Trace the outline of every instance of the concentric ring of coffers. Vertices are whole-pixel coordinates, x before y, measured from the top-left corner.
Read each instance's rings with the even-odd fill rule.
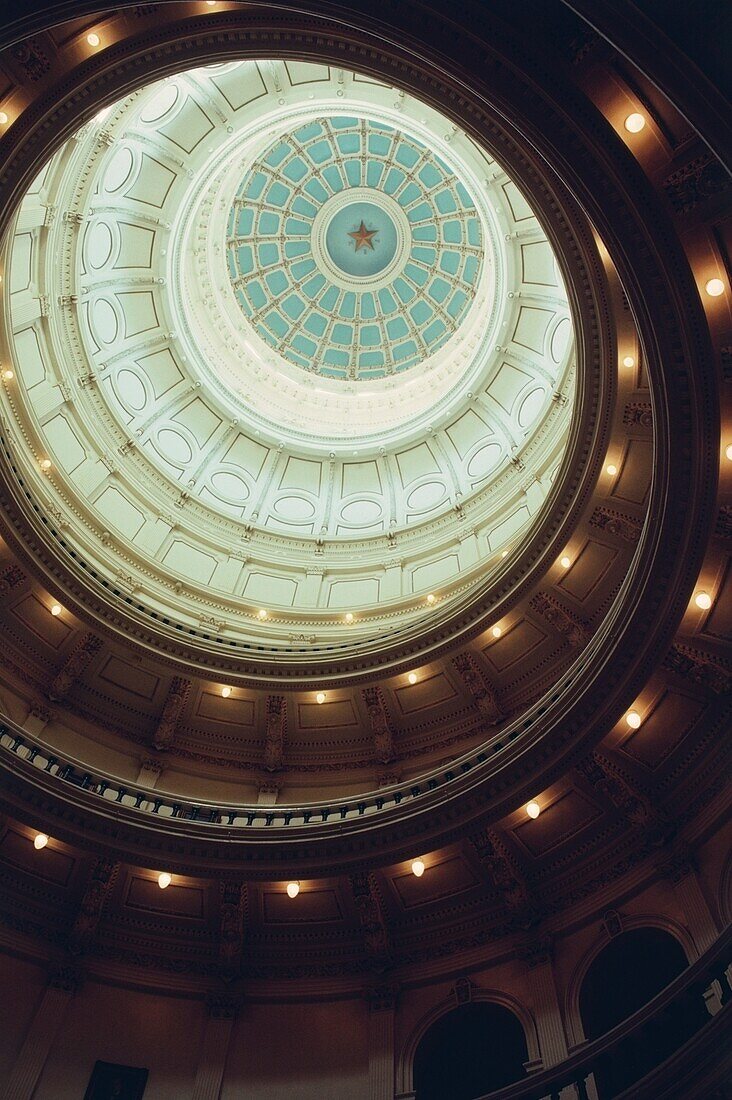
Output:
[[[485,585],[531,529],[551,489],[565,449],[574,397],[574,352],[570,312],[555,257],[531,206],[500,166],[433,109],[416,102],[407,116],[389,88],[372,80],[301,62],[241,62],[194,70],[137,91],[89,123],[52,158],[24,199],[6,252],[11,296],[4,337],[18,383],[7,396],[10,427],[32,492],[72,546],[81,576],[112,602],[114,589],[146,626],[173,636],[181,629],[204,651],[215,638],[242,653],[257,646],[291,661],[294,644],[348,655],[389,631],[407,640],[436,603],[443,611]],[[324,118],[350,136],[398,134],[394,148],[428,149],[442,172],[431,191],[441,245],[425,263],[432,295],[442,294],[436,270],[447,256],[458,255],[458,271],[443,271],[450,295],[473,277],[473,296],[461,300],[454,326],[427,344],[430,318],[408,313],[412,333],[423,332],[422,357],[381,377],[368,377],[359,342],[346,378],[329,376],[295,361],[284,346],[273,345],[240,303],[231,213],[266,150]],[[441,194],[458,195],[473,226],[455,242],[443,238],[452,213],[436,205]],[[321,298],[315,302],[333,340],[349,291],[341,286],[329,316]],[[274,304],[281,292],[266,283],[268,265],[260,250],[258,276]],[[282,265],[287,233],[281,220],[272,236]],[[381,349],[393,346],[384,315]],[[368,159],[357,184],[368,189]]]
[[[349,115],[325,115],[277,138],[245,175],[229,215],[227,248],[232,283],[244,314],[265,342],[301,368],[329,378],[360,380],[385,377],[424,362],[449,340],[470,306],[483,259],[482,235],[473,200],[455,173],[432,150],[391,125]]]

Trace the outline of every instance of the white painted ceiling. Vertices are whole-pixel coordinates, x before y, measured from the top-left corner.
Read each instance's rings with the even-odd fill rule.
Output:
[[[440,603],[462,597],[518,546],[546,498],[565,446],[574,396],[574,343],[566,292],[544,232],[518,187],[492,158],[432,108],[369,78],[314,64],[272,61],[229,64],[194,70],[141,89],[89,123],[57,153],[27,194],[4,252],[9,289],[3,317],[3,358],[14,365],[15,378],[4,383],[3,418],[35,492],[75,544],[78,557],[165,619],[254,644],[263,639],[285,656],[294,643],[357,645],[387,628],[405,630],[425,613],[428,592]],[[329,269],[317,211],[346,199],[388,210],[397,227],[399,263],[376,281]],[[267,177],[250,209],[246,199],[261,174]]]

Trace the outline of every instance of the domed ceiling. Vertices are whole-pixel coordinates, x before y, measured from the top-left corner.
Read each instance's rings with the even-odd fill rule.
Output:
[[[325,377],[360,380],[384,377],[425,362],[455,333],[472,300],[483,257],[482,234],[472,198],[448,166],[421,143],[386,124],[360,118],[335,116],[313,121],[280,138],[254,165],[243,181],[230,212],[228,248],[232,284],[243,311],[261,337],[287,359],[306,370]]]
[[[366,651],[385,637],[407,641],[434,615],[484,592],[516,553],[547,500],[568,439],[575,385],[573,328],[567,298],[552,249],[529,204],[498,163],[436,111],[368,78],[304,62],[239,62],[193,70],[142,89],[94,118],[54,156],[24,199],[6,259],[11,291],[4,318],[7,353],[17,375],[5,391],[17,460],[46,514],[34,516],[35,529],[119,626],[120,612],[165,636],[181,631],[201,650],[245,658],[262,652],[287,662]]]

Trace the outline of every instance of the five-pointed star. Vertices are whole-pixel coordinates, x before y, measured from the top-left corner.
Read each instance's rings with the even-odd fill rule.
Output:
[[[356,253],[361,248],[369,248],[374,251],[374,246],[372,238],[376,235],[377,230],[370,231],[366,228],[363,218],[357,230],[347,233],[354,240]]]

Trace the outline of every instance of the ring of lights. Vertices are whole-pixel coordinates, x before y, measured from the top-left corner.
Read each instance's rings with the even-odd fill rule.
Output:
[[[698,308],[683,260],[673,248],[666,268],[650,247],[639,250],[632,246],[664,230],[663,220],[645,196],[644,184],[629,162],[627,169],[641,198],[634,208],[617,175],[608,176],[595,135],[580,140],[551,110],[529,120],[516,109],[521,100],[519,77],[505,67],[499,106],[504,111],[512,102],[516,117],[548,156],[559,131],[576,152],[570,179],[597,220],[610,251],[635,258],[635,272],[619,260],[622,276],[638,320],[639,336],[654,388],[654,417],[662,474],[653,484],[651,504],[657,523],[654,535],[643,538],[631,572],[596,638],[594,649],[604,646],[604,656],[587,675],[569,677],[540,715],[532,716],[533,739],[542,741],[542,761],[538,766],[545,780],[555,774],[582,745],[596,739],[647,674],[653,654],[668,638],[695,577],[704,532],[708,529],[714,483],[714,441],[703,437],[703,419],[714,407],[714,382],[690,371],[689,363],[707,352],[701,325],[694,329]],[[467,818],[498,812],[508,803],[512,804],[536,781],[537,765],[510,773],[508,765],[499,780],[491,766],[471,776],[460,799],[446,802],[437,794],[445,818],[436,825],[433,805],[423,804],[427,813],[401,814],[402,823],[380,830],[384,850],[413,849],[417,840],[448,836]],[[325,827],[310,831],[312,859],[338,855],[352,860],[361,858],[349,842],[339,843]],[[73,591],[73,578],[33,533],[28,541],[46,569],[57,577],[63,575]],[[279,48],[301,52],[310,32],[296,27],[297,17],[291,17],[294,23],[284,40],[278,31]],[[599,455],[586,478],[574,477],[569,515],[575,514],[599,461]],[[395,46],[371,63],[355,38],[353,51],[362,50],[363,65],[389,70],[400,51]],[[194,33],[191,37],[202,56],[207,48],[221,58],[222,43]],[[402,78],[415,88],[424,88],[423,75],[402,58]],[[478,96],[469,96],[476,131],[490,132],[491,127],[478,105]],[[506,163],[512,162],[507,135],[495,132],[491,135]],[[683,295],[691,322],[681,329],[676,295]],[[158,59],[162,68],[171,65],[161,36]],[[599,178],[603,181],[602,206],[591,197]],[[694,446],[672,446],[684,433],[693,438]],[[283,842],[275,829],[260,843]],[[100,72],[96,91],[104,95],[105,80]],[[14,486],[10,511],[19,516]],[[28,164],[32,161],[33,141],[25,149]],[[259,29],[258,48],[266,41],[266,31]],[[665,541],[666,558],[661,559],[658,546]],[[94,81],[85,86],[95,96]],[[552,534],[563,533],[558,523]],[[178,32],[192,34],[186,26]]]
[[[417,634],[431,636],[436,616],[445,622],[456,605],[469,614],[477,590],[487,594],[551,494],[573,411],[575,368],[570,315],[554,258],[532,213],[517,189],[512,193],[530,243],[521,247],[523,282],[498,298],[517,263],[497,232],[516,221],[501,185],[505,175],[470,143],[455,140],[446,157],[465,168],[471,190],[478,171],[494,172],[477,203],[490,250],[476,274],[476,295],[452,339],[422,364],[386,379],[311,383],[310,375],[274,352],[241,315],[240,303],[224,279],[224,252],[232,238],[231,197],[261,174],[274,129],[290,135],[294,116],[274,104],[271,123],[260,94],[228,126],[205,113],[205,138],[193,149],[189,114],[236,78],[240,89],[254,85],[260,71],[247,65],[183,74],[175,96],[165,84],[143,90],[91,126],[52,167],[45,186],[59,207],[70,207],[81,222],[60,221],[49,237],[65,260],[38,293],[70,307],[52,310],[46,326],[27,326],[22,310],[10,318],[16,360],[30,338],[40,350],[46,384],[76,389],[74,402],[49,420],[40,391],[18,374],[16,418],[39,451],[53,454],[52,469],[36,480],[36,492],[57,490],[49,508],[85,515],[86,538],[74,548],[85,572],[115,596],[120,575],[139,598],[121,597],[172,641],[183,631],[215,660],[234,661],[237,674],[260,677],[261,664],[242,668],[241,659],[301,665],[308,676],[317,662],[363,660],[383,648],[384,627],[396,654]],[[389,156],[410,150],[436,197],[467,212],[436,211],[441,243],[432,249],[429,279],[451,259],[468,269],[480,237],[470,191],[454,179],[444,159],[433,169],[429,147],[376,118],[381,86],[371,84],[368,114],[334,116],[328,125],[349,137],[367,125],[389,134]],[[403,176],[404,210],[389,194],[345,187],[324,205],[323,231],[345,206],[365,193],[389,209],[407,250],[412,212],[423,227],[426,192]],[[322,105],[308,101],[297,135],[316,125]],[[398,170],[384,158],[358,166],[365,176],[372,162],[388,179]],[[281,180],[276,174],[264,194],[268,218]],[[172,139],[189,143],[187,159],[172,158]],[[425,247],[411,242],[405,272]],[[262,282],[279,269],[266,258]],[[435,586],[440,598],[428,609],[424,600]],[[354,83],[350,112],[364,94]],[[285,229],[289,214],[266,229]],[[24,237],[15,244],[22,263]],[[438,114],[428,125],[445,127]],[[221,144],[208,135],[218,126]]]

